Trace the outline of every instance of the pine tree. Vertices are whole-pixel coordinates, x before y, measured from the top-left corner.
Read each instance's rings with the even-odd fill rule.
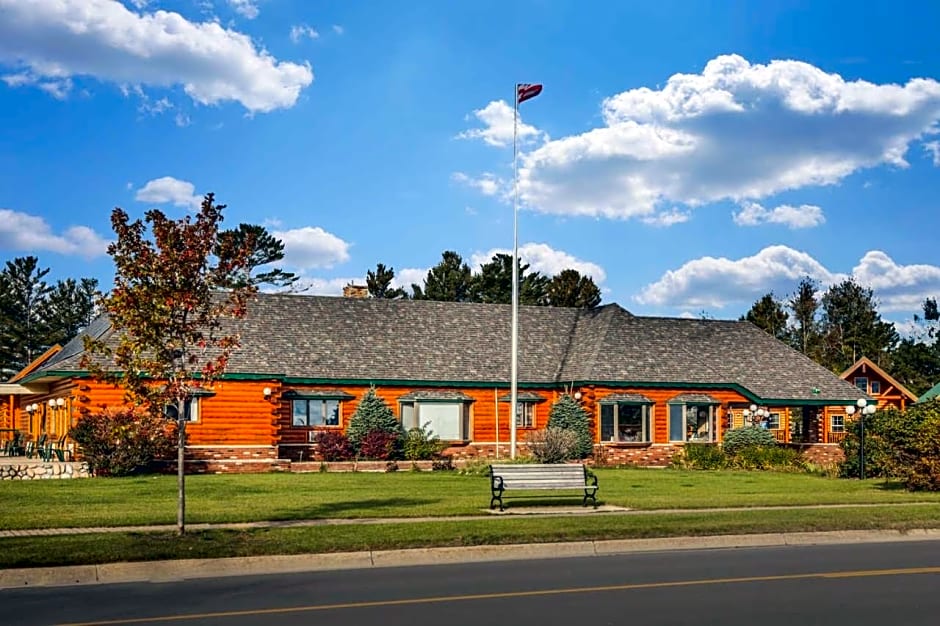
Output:
[[[395,435],[401,435],[401,426],[391,410],[386,404],[384,400],[377,395],[373,387],[363,397],[350,420],[347,432],[348,439],[356,446],[370,433],[374,431],[380,431]]]
[[[814,359],[819,361],[820,337],[819,324],[817,318],[819,303],[816,297],[817,282],[808,277],[804,277],[800,282],[796,293],[791,296],[786,304],[792,313],[794,322],[794,328],[791,332],[790,344],[793,348]]]
[[[413,285],[414,299],[421,299],[450,302],[465,302],[469,300],[471,281],[471,269],[462,259],[460,255],[452,251],[445,251],[439,264],[429,270],[425,279],[423,289]]]
[[[546,297],[548,306],[563,307],[584,308],[589,309],[597,307],[601,301],[601,292],[590,276],[582,275],[575,269],[565,269],[550,280],[546,288]]]
[[[78,281],[70,278],[58,282],[49,294],[43,312],[43,316],[48,329],[48,343],[63,345],[75,336],[90,323],[95,313],[95,300],[97,292],[98,280],[85,278]]]
[[[824,364],[835,372],[841,372],[863,355],[882,367],[886,367],[888,354],[897,344],[899,337],[893,325],[882,320],[872,289],[863,287],[851,278],[829,288],[822,298],[823,312]]]
[[[406,292],[400,288],[392,288],[391,284],[395,276],[394,268],[386,267],[383,263],[378,263],[374,272],[370,269],[367,273],[366,282],[370,297],[384,299],[400,299],[406,297]]]
[[[776,300],[772,292],[766,294],[752,305],[750,309],[742,319],[752,323],[777,339],[783,340],[788,336],[787,322],[788,316],[780,302]]]
[[[512,300],[512,255],[499,253],[493,256],[491,261],[481,266],[480,272],[474,275],[471,281],[470,298],[472,302],[510,304]],[[523,305],[546,305],[546,295],[549,279],[538,272],[527,272],[530,266],[522,263],[517,259],[518,264],[519,287],[519,302]]]
[[[40,269],[38,257],[28,256],[6,261],[6,266],[0,273],[0,380],[23,368],[50,346],[48,338],[49,332],[42,313],[43,305],[51,289],[44,280],[50,269]]]
[[[585,458],[593,452],[593,440],[588,413],[571,395],[564,394],[554,404],[551,409],[547,427],[572,431],[577,437],[576,455],[580,458]]]

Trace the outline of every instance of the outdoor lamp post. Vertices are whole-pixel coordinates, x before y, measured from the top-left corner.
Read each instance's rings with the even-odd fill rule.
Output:
[[[759,408],[757,405],[753,404],[748,408],[744,409],[742,413],[745,420],[754,426],[759,426],[765,416],[769,415],[769,412],[763,408]]]
[[[867,400],[863,398],[859,398],[856,403],[858,408],[859,416],[860,433],[859,440],[859,465],[860,479],[865,480],[865,442],[864,415],[873,415],[876,411],[876,405],[868,405]],[[846,410],[847,415],[852,415],[856,412],[856,407],[848,406]]]

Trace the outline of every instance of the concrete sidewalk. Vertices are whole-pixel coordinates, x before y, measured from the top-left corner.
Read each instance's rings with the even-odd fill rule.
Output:
[[[705,549],[927,541],[940,541],[940,529],[918,529],[906,531],[850,531],[739,535],[593,541],[420,549],[270,556],[192,560],[179,560],[0,570],[0,589],[55,586],[151,582],[160,583],[202,578],[293,573],[381,567],[397,567],[492,561],[581,557],[599,557],[629,553],[674,550],[698,550]]]

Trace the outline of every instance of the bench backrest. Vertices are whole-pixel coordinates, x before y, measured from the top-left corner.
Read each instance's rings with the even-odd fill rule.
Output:
[[[501,465],[493,464],[491,468],[491,474],[502,478],[504,488],[509,489],[550,488],[583,487],[585,483],[585,472],[583,464],[513,464]]]

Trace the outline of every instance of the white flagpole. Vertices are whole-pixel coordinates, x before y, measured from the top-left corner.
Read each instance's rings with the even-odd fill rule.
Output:
[[[518,99],[519,90],[518,84],[514,84],[514,121],[513,144],[513,244],[512,267],[512,316],[511,339],[511,380],[510,409],[510,455],[512,460],[516,458],[516,428],[518,400],[517,378],[518,374],[518,304],[519,297],[518,262],[518,186],[517,153]]]

